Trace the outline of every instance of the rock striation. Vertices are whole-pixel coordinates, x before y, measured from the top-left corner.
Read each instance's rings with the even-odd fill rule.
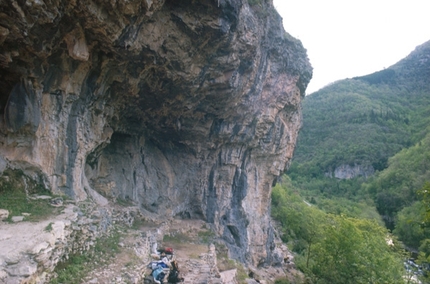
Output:
[[[212,224],[216,233],[227,242],[232,257],[256,265],[271,263],[277,258],[273,256],[273,231],[270,221],[270,196],[272,184],[290,162],[301,122],[300,103],[312,74],[312,69],[301,43],[287,34],[282,27],[282,20],[275,10],[271,0],[250,1],[242,0],[107,0],[5,0],[0,3],[0,169],[10,168],[19,169],[55,193],[68,195],[78,201],[92,198],[102,205],[107,205],[106,198],[131,200],[145,214],[162,218],[200,218]]]

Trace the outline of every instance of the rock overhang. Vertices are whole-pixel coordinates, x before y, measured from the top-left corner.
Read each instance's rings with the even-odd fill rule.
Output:
[[[107,197],[131,199],[146,213],[164,216],[198,217],[210,221],[219,235],[224,236],[236,258],[255,263],[270,259],[270,230],[269,214],[271,185],[274,179],[283,171],[292,155],[301,119],[300,102],[312,71],[301,43],[284,32],[280,18],[270,1],[263,1],[255,7],[245,1],[112,1],[108,3],[96,1],[60,1],[23,3],[11,0],[0,5],[0,26],[10,32],[2,34],[0,74],[2,87],[1,96],[3,114],[14,110],[23,116],[4,116],[0,154],[12,165],[28,164],[37,169],[46,184],[55,192],[63,192],[79,199],[87,198],[89,192],[97,192]]]

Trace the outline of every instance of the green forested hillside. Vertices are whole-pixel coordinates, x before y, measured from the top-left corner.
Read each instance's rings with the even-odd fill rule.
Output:
[[[389,68],[366,76],[338,81],[306,97],[303,102],[303,123],[294,157],[294,161],[299,169],[293,167],[293,169],[305,174],[319,174],[327,172],[343,164],[358,164],[371,165],[377,170],[385,169],[387,159],[402,149],[413,145],[425,136],[430,119],[430,41],[418,48],[403,60]]]
[[[380,172],[387,168],[389,158],[400,152],[421,142],[430,130],[430,42],[427,42],[412,52],[409,56],[387,69],[369,75],[336,82],[306,97],[303,102],[303,124],[299,137],[292,164],[288,173],[294,182],[309,190],[331,195],[362,199],[364,195],[362,189],[363,178],[357,178],[347,182],[329,178],[338,167],[346,165],[352,166],[357,165]],[[370,194],[376,195],[381,193],[369,185]],[[408,200],[413,201],[412,195],[416,188],[409,190]],[[396,183],[396,179],[390,178],[389,182]],[[371,197],[377,202],[376,196]],[[405,197],[403,192],[401,199]],[[382,207],[377,208],[385,211]]]
[[[430,237],[430,231],[421,226],[420,216],[425,212],[419,202],[420,197],[417,193],[426,183],[430,181],[430,133],[415,145],[404,149],[389,159],[387,168],[376,175],[364,183],[362,187],[364,192],[366,192],[374,198],[376,207],[381,214],[391,220],[391,227],[403,242],[408,246],[414,248],[418,248],[423,240]]]
[[[389,68],[364,76],[338,81],[306,97],[303,102],[303,124],[299,137],[292,164],[287,174],[291,180],[290,185],[302,199],[328,214],[352,218],[352,224],[361,220],[371,219],[383,224],[403,242],[410,251],[423,250],[430,256],[430,230],[422,221],[427,208],[423,205],[417,192],[430,182],[430,41],[418,47],[407,57]],[[348,167],[352,168],[373,169],[365,173],[356,173],[355,177],[348,179],[335,178],[335,172]],[[274,209],[275,215],[280,213]],[[304,209],[305,213],[311,209]],[[286,232],[290,237],[292,233]],[[381,216],[385,222],[381,222]]]
[[[401,203],[405,205],[409,205],[417,199],[416,190],[421,188],[425,182],[430,180],[430,132],[426,137],[413,146],[402,150],[388,160],[388,167],[377,175],[365,183],[365,190],[378,198],[376,200],[383,213],[390,213],[389,202],[382,200],[381,194],[388,195],[397,196]]]
[[[377,87],[356,79],[347,79],[333,84],[305,98],[303,104],[303,123],[294,157],[292,171],[297,171],[301,174],[317,176],[332,171],[337,167],[344,164],[355,164],[370,165],[379,170],[386,167],[387,158],[391,156],[403,148],[412,144],[411,138],[410,119],[411,115],[408,109],[404,107],[407,100],[404,95],[404,91],[396,90],[396,96],[391,96],[393,89],[385,85]],[[390,103],[386,102],[394,97],[396,99]]]

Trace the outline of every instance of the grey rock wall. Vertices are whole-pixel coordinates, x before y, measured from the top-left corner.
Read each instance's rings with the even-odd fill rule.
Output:
[[[130,199],[146,214],[163,218],[201,218],[211,223],[215,231],[225,239],[234,258],[258,265],[272,262],[273,234],[269,218],[271,185],[288,165],[293,153],[301,121],[300,103],[312,73],[305,51],[300,42],[288,35],[282,28],[282,21],[269,0],[250,6],[246,0],[193,1],[189,0],[118,1],[62,0],[26,1],[5,0],[0,3],[0,111],[2,118],[0,125],[0,155],[9,167],[22,169],[26,174],[38,179],[55,193],[66,194],[79,201],[94,197],[99,203],[106,204],[105,198]]]
[[[349,179],[361,176],[366,178],[371,176],[375,173],[375,169],[370,165],[364,165],[354,164],[353,166],[344,164],[339,166],[335,168],[333,172],[329,172],[324,174],[329,177],[334,177],[340,179]]]

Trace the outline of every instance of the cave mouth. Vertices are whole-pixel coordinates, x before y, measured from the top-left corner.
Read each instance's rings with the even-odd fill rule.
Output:
[[[172,217],[183,219],[205,219],[200,198],[201,194],[195,192],[199,190],[191,181],[191,177],[201,175],[201,169],[195,159],[194,153],[184,144],[165,141],[163,145],[152,139],[147,139],[143,136],[119,132],[113,132],[110,140],[100,145],[87,155],[85,166],[85,174],[91,188],[103,196],[115,200],[124,200],[144,210],[161,215],[168,214]]]

